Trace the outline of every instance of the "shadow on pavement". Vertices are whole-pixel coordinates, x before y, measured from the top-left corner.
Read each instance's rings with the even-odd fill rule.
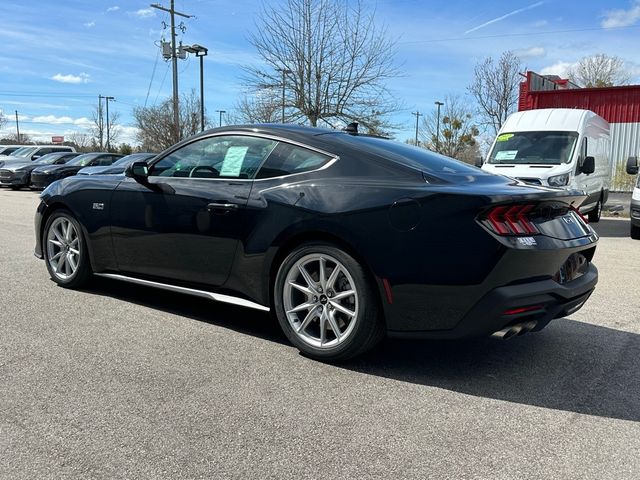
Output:
[[[489,338],[460,341],[413,341],[387,340],[371,352],[336,367],[410,383],[432,386],[470,395],[578,413],[640,422],[640,335],[566,319],[554,320],[545,330],[505,341]],[[104,295],[215,325],[272,342],[288,344],[276,320],[269,314],[203,299],[107,279],[96,279],[87,293]]]
[[[470,395],[585,414],[640,422],[640,335],[593,325],[567,319],[557,319],[541,332],[505,340],[489,338],[454,342],[434,341],[387,341],[379,348],[342,366],[351,370],[401,381],[441,388]]]
[[[614,219],[602,217],[599,222],[590,224],[598,234],[600,237],[610,237],[623,238],[630,237],[630,221],[627,219]]]
[[[239,307],[207,299],[109,279],[95,277],[88,288],[84,289],[85,292],[110,297],[215,325],[232,330],[282,344],[287,344],[287,340],[274,317],[267,313],[252,309]]]

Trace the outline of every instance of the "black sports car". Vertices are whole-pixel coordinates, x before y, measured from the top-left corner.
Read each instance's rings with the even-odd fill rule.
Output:
[[[44,166],[61,165],[80,155],[80,153],[72,152],[58,152],[48,154],[41,157],[35,161],[29,161],[27,160],[23,163],[0,168],[0,184],[9,186],[14,189],[18,189],[29,185],[32,171],[37,168]]]
[[[322,360],[343,360],[369,349],[386,334],[404,337],[455,338],[496,334],[505,337],[542,329],[550,320],[573,313],[583,305],[596,286],[597,270],[591,262],[598,237],[575,209],[586,197],[580,192],[530,186],[415,147],[384,139],[347,132],[292,126],[256,125],[214,129],[185,140],[157,156],[151,163],[133,163],[122,177],[72,177],[55,183],[43,192],[36,216],[36,255],[44,259],[52,280],[71,289],[83,285],[92,274],[210,298],[275,313],[287,337],[305,354]]]
[[[56,165],[42,166],[35,169],[31,172],[31,181],[30,186],[35,189],[43,189],[56,180],[75,175],[83,168],[89,166],[106,166],[110,165],[115,161],[121,158],[124,155],[104,152],[94,152],[80,155],[63,165]]]

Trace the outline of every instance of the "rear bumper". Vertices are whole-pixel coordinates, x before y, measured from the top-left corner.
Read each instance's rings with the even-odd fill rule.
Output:
[[[587,272],[577,279],[563,285],[551,279],[500,287],[492,290],[483,297],[471,308],[454,329],[446,330],[411,331],[388,331],[389,336],[405,338],[430,338],[453,339],[472,337],[487,336],[512,324],[529,321],[537,322],[534,332],[545,327],[551,320],[572,314],[581,308],[595,288],[598,278],[598,270],[593,264],[589,264]],[[504,314],[508,311],[531,306],[541,307],[535,310],[512,314]]]

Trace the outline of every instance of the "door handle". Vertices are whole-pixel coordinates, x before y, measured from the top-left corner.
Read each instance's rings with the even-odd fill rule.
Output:
[[[219,202],[212,202],[207,205],[207,210],[212,211],[228,211],[237,210],[238,208],[238,204],[233,203]]]

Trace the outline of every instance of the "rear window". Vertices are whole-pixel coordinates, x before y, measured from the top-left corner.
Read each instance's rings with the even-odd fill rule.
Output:
[[[285,143],[279,143],[261,167],[256,178],[269,178],[307,172],[313,170],[320,168],[332,159],[330,156],[301,147]]]
[[[478,175],[479,169],[459,161],[430,151],[425,149],[382,138],[349,135],[350,141],[356,148],[363,147],[367,150],[395,162],[415,168],[430,174],[451,174]]]

